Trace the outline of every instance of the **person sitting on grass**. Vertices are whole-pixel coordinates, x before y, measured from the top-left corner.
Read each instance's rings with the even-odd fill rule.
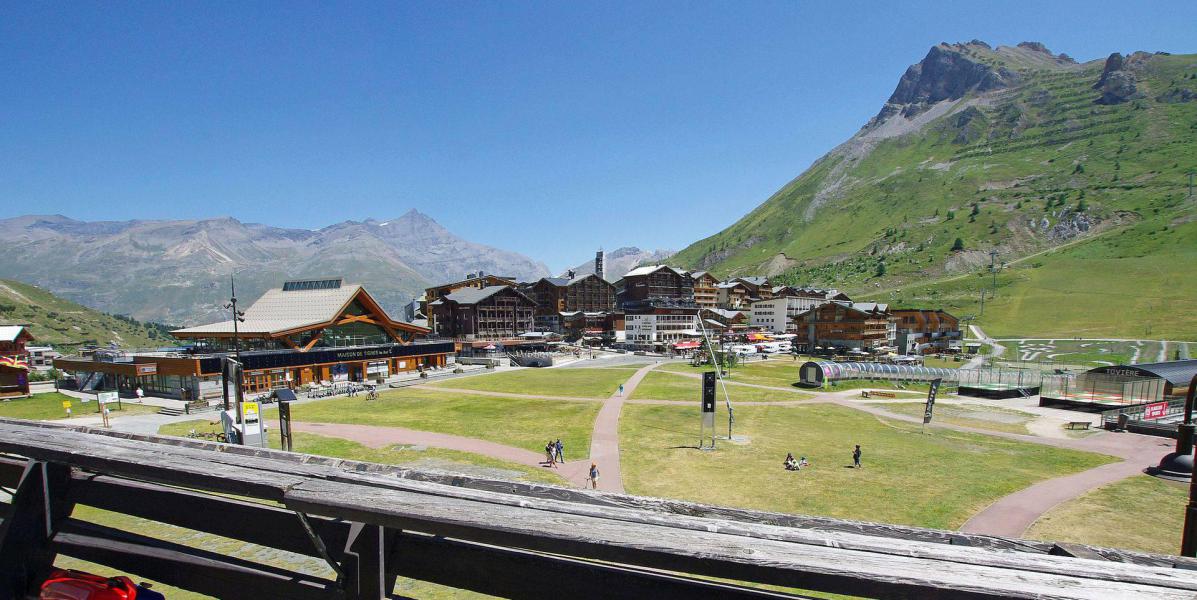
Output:
[[[809,462],[808,462],[806,457],[804,456],[799,459],[798,464],[798,468],[800,469],[804,467],[808,467],[809,466]]]
[[[792,453],[787,453],[784,463],[784,468],[787,470],[798,470],[798,464],[793,457]]]

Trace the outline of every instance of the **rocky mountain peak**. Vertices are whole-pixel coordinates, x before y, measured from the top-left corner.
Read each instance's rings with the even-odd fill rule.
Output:
[[[896,114],[901,114],[908,118],[919,114],[938,102],[959,99],[971,92],[983,92],[1007,87],[1019,81],[1017,73],[1006,68],[981,61],[973,50],[989,50],[989,45],[974,40],[967,44],[955,44],[943,43],[932,47],[922,61],[909,67],[901,78],[894,92],[871,124],[879,123]]]

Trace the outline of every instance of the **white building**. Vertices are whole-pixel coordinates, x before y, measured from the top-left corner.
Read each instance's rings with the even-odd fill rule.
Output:
[[[751,304],[750,327],[760,329],[764,329],[777,333],[795,332],[794,317],[834,299],[848,298],[836,290],[824,290],[802,289],[783,297],[776,297],[765,300],[759,300]]]
[[[691,339],[700,335],[698,309],[694,308],[675,308],[655,307],[644,311],[628,312],[625,316],[625,326],[626,342],[638,348],[649,349],[659,346],[667,346],[686,339]]]

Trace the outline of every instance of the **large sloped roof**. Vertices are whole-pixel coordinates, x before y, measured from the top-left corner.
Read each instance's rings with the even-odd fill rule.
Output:
[[[649,265],[638,267],[626,273],[624,277],[641,276],[650,274],[662,269],[667,269],[680,275],[685,273],[667,265]]]
[[[338,318],[349,303],[360,294],[368,295],[360,285],[350,284],[335,288],[288,291],[278,288],[269,290],[245,310],[244,321],[238,324],[237,331],[243,334],[275,335],[280,333],[313,327],[329,323]],[[227,320],[215,323],[177,330],[172,333],[183,335],[226,334],[233,332],[233,321]],[[408,328],[416,328],[409,324],[392,321],[379,306],[378,309],[390,324]]]
[[[461,305],[468,305],[475,304],[492,296],[508,288],[518,295],[532,301],[527,295],[511,286],[489,286],[481,289],[475,288],[466,288],[457,290],[445,296],[445,300],[454,302]]]
[[[1165,379],[1175,387],[1187,387],[1197,372],[1197,359],[1182,360],[1128,365],[1105,366],[1092,369],[1091,372],[1115,372],[1125,370],[1134,370],[1145,376],[1153,376]]]
[[[9,325],[5,326],[0,326],[0,341],[11,342],[15,341],[20,337],[23,331],[27,339],[33,339],[33,337],[24,326],[18,325]]]

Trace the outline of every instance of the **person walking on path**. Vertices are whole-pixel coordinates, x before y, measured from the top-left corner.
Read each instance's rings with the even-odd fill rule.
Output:
[[[558,462],[564,463],[563,450],[563,444],[559,438],[558,438],[555,443],[556,458]]]
[[[854,464],[854,468],[861,468],[861,457],[862,453],[861,448],[859,444],[857,444],[852,454]]]
[[[142,387],[138,386],[135,391],[135,393],[139,403],[141,403],[144,397],[144,391]]]
[[[551,441],[546,445],[545,449],[547,460],[547,466],[552,468],[556,468],[555,453],[556,447]]]
[[[621,383],[618,388],[618,396],[622,397],[624,393],[624,385]]]
[[[596,463],[592,463],[589,472],[588,478],[590,482],[593,489],[597,489],[597,485],[600,475],[599,470],[597,467]]]

